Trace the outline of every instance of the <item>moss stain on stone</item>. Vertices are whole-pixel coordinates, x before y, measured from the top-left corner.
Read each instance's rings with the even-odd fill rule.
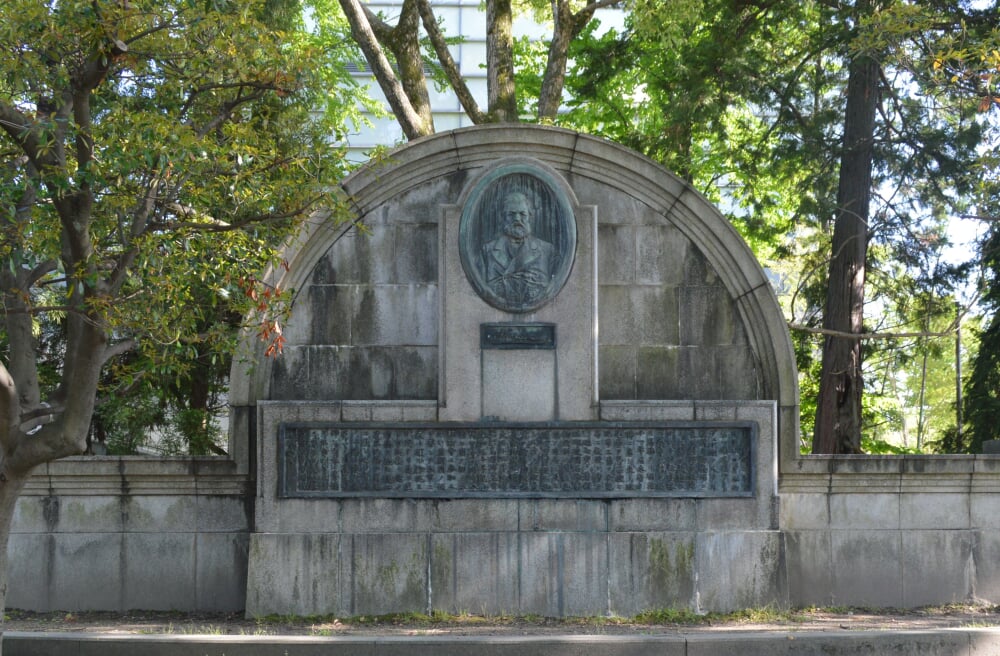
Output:
[[[694,545],[689,542],[676,543],[652,537],[648,539],[648,560],[649,574],[647,578],[652,598],[668,599],[675,603],[685,601],[687,583],[691,578],[694,553]]]

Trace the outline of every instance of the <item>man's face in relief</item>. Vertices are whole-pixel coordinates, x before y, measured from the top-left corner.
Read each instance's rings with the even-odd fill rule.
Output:
[[[503,231],[506,236],[515,241],[519,242],[523,240],[531,233],[530,218],[530,210],[526,197],[522,194],[516,193],[510,195],[504,202],[502,214],[503,218]]]

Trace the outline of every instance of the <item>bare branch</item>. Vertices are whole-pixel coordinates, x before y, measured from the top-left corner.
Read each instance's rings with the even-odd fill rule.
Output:
[[[271,91],[278,90],[278,86],[268,86],[255,85],[252,87],[257,89],[257,92],[245,95],[239,94],[236,99],[224,104],[218,113],[209,121],[195,132],[199,138],[205,136],[213,131],[230,119],[235,109],[246,103],[255,101],[265,96],[267,92]]]
[[[180,230],[184,229],[202,232],[229,232],[242,229],[250,225],[274,222],[298,218],[307,213],[323,197],[315,196],[296,208],[281,213],[261,214],[245,218],[233,223],[228,223],[213,219],[208,222],[174,221],[166,222],[155,222],[150,224],[150,228],[157,230]]]
[[[36,283],[36,282],[57,269],[58,265],[55,260],[47,260],[38,264],[30,271],[25,275],[23,283],[25,287],[29,287]]]
[[[439,62],[452,88],[466,113],[475,124],[481,124],[488,121],[488,117],[480,109],[473,95],[469,89],[448,47],[445,39],[434,16],[429,0],[417,0],[423,24],[425,29],[438,57]]]
[[[851,340],[901,339],[923,337],[951,337],[955,335],[955,328],[940,332],[902,332],[898,333],[886,332],[852,333],[830,329],[807,326],[789,321],[788,325],[791,330],[841,338]]]
[[[105,363],[111,359],[135,349],[137,345],[136,339],[127,339],[108,346],[105,349],[103,360]]]

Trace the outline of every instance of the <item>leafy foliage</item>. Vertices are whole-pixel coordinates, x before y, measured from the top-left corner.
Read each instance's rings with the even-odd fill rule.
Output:
[[[837,171],[843,130],[848,63],[855,53],[874,53],[879,60],[881,102],[877,113],[873,183],[874,203],[868,225],[866,332],[941,332],[954,328],[954,290],[971,275],[972,265],[955,266],[942,260],[948,218],[972,212],[989,168],[990,123],[982,111],[992,105],[997,77],[991,72],[997,8],[973,9],[960,2],[887,3],[855,21],[852,6],[817,2],[789,3],[678,0],[666,3],[635,3],[623,33],[587,31],[574,44],[569,109],[560,119],[565,125],[607,136],[647,154],[691,181],[725,212],[778,282],[790,323],[811,329],[821,325],[826,291],[844,281],[827,280],[831,220],[836,211]],[[920,378],[903,372],[923,360],[921,349],[935,348],[931,340],[873,340],[864,344],[865,422],[869,445],[880,439],[880,426],[900,425],[903,409],[897,399],[915,400],[898,386]],[[821,339],[805,331],[793,334],[800,372],[804,433],[813,427]],[[928,361],[953,367],[953,355],[943,349]]]
[[[12,0],[0,6],[0,147],[2,153],[0,258],[6,314],[0,329],[5,354],[34,353],[41,398],[59,393],[95,394],[83,379],[67,383],[67,360],[76,356],[73,317],[80,317],[110,345],[103,368],[97,431],[120,433],[122,448],[130,448],[128,433],[165,413],[177,418],[193,452],[212,452],[215,441],[203,413],[217,397],[242,317],[257,316],[255,329],[279,351],[281,312],[289,291],[263,287],[258,277],[268,266],[280,266],[276,249],[316,207],[338,205],[328,186],[345,171],[344,153],[335,140],[359,117],[359,93],[345,70],[352,51],[334,22],[325,21],[315,33],[303,29],[301,4],[290,0],[214,1],[70,1],[54,3]],[[16,325],[16,316],[31,316],[36,334],[29,340]],[[201,408],[191,407],[192,388],[203,384]],[[148,398],[154,389],[173,389],[172,400]],[[30,383],[32,374],[21,369],[14,376]]]

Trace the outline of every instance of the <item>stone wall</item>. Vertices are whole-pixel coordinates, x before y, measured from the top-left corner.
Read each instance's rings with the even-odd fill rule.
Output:
[[[1000,458],[989,456],[806,456],[782,465],[780,526],[784,537],[790,604],[797,606],[820,606],[913,607],[980,600],[998,602],[1000,594]]]
[[[7,607],[40,611],[63,610],[174,610],[237,611],[244,609],[248,540],[252,511],[247,475],[238,473],[235,462],[219,458],[162,459],[124,458],[70,458],[43,466],[32,476],[17,505],[10,535]]]
[[[577,499],[504,498],[487,499],[279,498],[277,476],[260,479],[256,502],[256,531],[252,534],[246,611],[251,615],[328,613],[350,615],[435,610],[545,615],[632,615],[644,609],[670,607],[721,610],[786,603],[781,566],[782,549],[773,484],[775,408],[773,403],[683,402],[606,402],[600,413],[606,421],[751,421],[761,426],[755,468],[764,472],[756,477],[753,498],[665,498]],[[317,425],[361,420],[417,424],[435,415],[436,403],[347,402],[263,402],[260,407],[262,435],[275,434],[282,422]],[[276,472],[277,445],[269,439],[260,448],[261,471]]]

